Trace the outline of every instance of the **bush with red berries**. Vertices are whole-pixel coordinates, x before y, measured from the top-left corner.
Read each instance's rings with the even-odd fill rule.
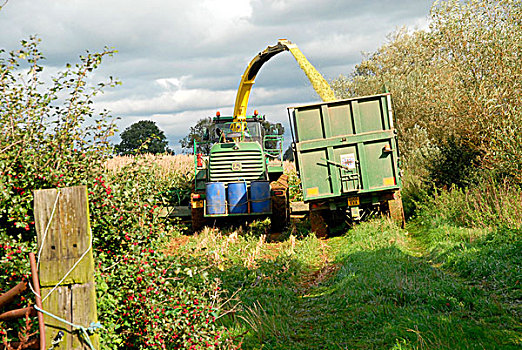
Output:
[[[116,130],[107,112],[97,113],[93,107],[93,97],[102,91],[104,87],[118,84],[111,78],[108,82],[92,85],[89,76],[113,50],[106,49],[101,53],[88,53],[73,65],[68,65],[49,82],[43,78],[42,55],[38,48],[39,39],[32,38],[22,42],[20,48],[7,53],[0,50],[0,189],[0,293],[8,290],[30,274],[27,253],[36,250],[36,236],[33,211],[33,191],[37,189],[84,185],[88,188],[98,302],[98,317],[105,329],[100,333],[102,347],[108,349],[183,349],[222,348],[229,347],[226,330],[215,322],[222,313],[219,281],[209,279],[199,267],[199,262],[186,258],[168,256],[163,250],[167,239],[177,228],[160,216],[160,208],[168,181],[155,177],[152,167],[138,160],[116,172],[107,171],[105,165],[112,152],[108,139]],[[10,341],[16,335],[17,325],[0,325],[3,340]],[[19,305],[25,300],[19,299],[15,302]]]
[[[136,348],[180,349],[221,348],[230,346],[225,328],[216,324],[222,310],[219,281],[209,279],[199,260],[165,254],[166,241],[178,228],[160,215],[161,189],[168,185],[154,176],[154,169],[137,158],[115,174],[96,178],[90,193],[91,223],[95,239],[97,270],[96,274],[99,318],[104,326],[113,331],[102,333],[102,343],[109,348]]]

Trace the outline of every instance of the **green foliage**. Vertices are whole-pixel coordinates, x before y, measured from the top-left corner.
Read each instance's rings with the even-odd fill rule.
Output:
[[[170,152],[167,139],[163,131],[159,129],[155,122],[148,120],[141,120],[127,127],[121,134],[121,142],[116,147],[116,151],[121,155],[127,155],[143,153],[159,154],[160,153]]]
[[[463,141],[450,136],[442,141],[438,142],[440,146],[440,151],[436,154],[432,156],[431,161],[427,165],[426,169],[428,173],[426,180],[427,183],[432,183],[439,188],[449,188],[452,186],[456,186],[460,188],[470,185],[478,178],[477,166],[480,166],[480,153],[475,150]]]
[[[107,138],[114,134],[114,126],[107,112],[96,114],[92,108],[92,98],[106,86],[115,86],[115,80],[90,86],[89,73],[98,67],[103,57],[114,53],[108,49],[101,53],[89,53],[73,66],[69,66],[48,84],[42,77],[41,54],[38,49],[38,39],[23,41],[21,49],[0,56],[0,116],[2,132],[0,136],[0,262],[2,267],[0,275],[0,290],[7,290],[27,277],[29,270],[26,253],[36,250],[34,219],[32,210],[34,189],[86,185],[89,192],[90,222],[94,238],[94,250],[98,299],[98,316],[105,329],[101,334],[102,347],[110,349],[194,349],[226,347],[228,343],[226,330],[215,322],[222,312],[219,281],[208,277],[191,257],[175,258],[167,256],[164,251],[167,239],[173,231],[172,225],[160,216],[158,204],[166,201],[165,194],[157,188],[169,188],[172,179],[156,176],[152,166],[145,166],[139,158],[119,171],[106,171],[107,160],[112,151]],[[16,327],[7,333],[2,323],[0,333],[8,341],[16,334]],[[16,306],[25,306],[26,295],[16,301]]]
[[[22,281],[30,281],[30,268],[28,256],[28,252],[35,252],[36,248],[34,242],[28,242],[5,235],[5,232],[0,231],[0,294],[5,292]],[[25,328],[25,323],[22,319],[12,322],[0,322],[0,344],[14,339],[18,340],[18,332]],[[2,308],[1,312],[7,311],[11,309],[26,307],[28,304],[25,294],[15,298],[7,307]],[[33,327],[28,329],[32,332],[37,331],[37,327],[33,323]]]
[[[255,236],[259,236],[268,234],[270,231],[270,226],[271,222],[269,218],[267,218],[263,220],[255,220],[248,225],[249,233],[250,233]]]
[[[201,143],[205,141],[206,134],[211,132],[213,124],[211,116],[210,117],[200,119],[193,127],[190,127],[189,134],[184,138],[179,140],[182,148],[186,150],[190,153],[193,151],[194,141]],[[211,144],[202,144],[200,152],[207,155],[210,151]],[[208,134],[209,139],[211,134]]]
[[[507,182],[499,183],[491,179],[486,179],[471,188],[436,191],[433,196],[429,196],[425,193],[422,197],[422,201],[417,204],[419,212],[415,221],[427,227],[435,227],[449,225],[460,227],[482,228],[503,227],[514,229],[522,229],[522,189]]]
[[[101,173],[103,165],[111,151],[108,138],[114,134],[115,127],[107,111],[96,113],[92,105],[94,97],[108,87],[116,86],[118,82],[111,78],[93,85],[89,76],[107,56],[111,56],[116,51],[106,48],[100,53],[85,53],[74,66],[69,64],[52,78],[45,78],[43,62],[44,58],[39,49],[39,39],[33,37],[22,41],[20,47],[10,52],[0,50],[0,247],[0,262],[2,266],[0,277],[0,290],[7,290],[28,277],[30,269],[26,253],[36,251],[34,219],[33,214],[33,191],[37,189],[89,184],[95,176]],[[17,306],[27,306],[24,295],[17,302]]]
[[[303,196],[301,186],[301,181],[297,173],[295,168],[295,164],[290,162],[285,162],[284,165],[285,173],[288,177],[289,193],[289,198],[290,202],[303,201]]]
[[[158,204],[166,200],[157,189],[163,188],[169,183],[169,179],[154,176],[154,166],[137,158],[114,174],[96,178],[90,192],[92,230],[95,238],[97,268],[96,275],[98,297],[99,319],[105,327],[114,331],[101,334],[103,347],[117,349],[133,349],[156,348],[161,349],[212,348],[221,346],[226,340],[225,329],[214,322],[221,312],[219,281],[209,278],[193,259],[166,255],[163,250],[174,229],[161,215]]]
[[[417,168],[427,161],[435,172],[437,180],[449,180],[458,185],[466,185],[471,174],[468,168],[475,165],[484,169],[494,169],[499,177],[508,176],[520,183],[522,171],[522,107],[520,97],[522,67],[519,63],[520,49],[522,42],[522,10],[517,0],[470,0],[466,1],[449,0],[436,2],[430,14],[430,27],[428,31],[418,30],[411,32],[402,29],[391,35],[387,44],[365,58],[356,68],[354,73],[348,77],[341,76],[333,84],[336,94],[341,97],[379,93],[385,84],[392,93],[395,112],[405,166],[418,173],[426,170]],[[449,166],[454,161],[460,171],[455,174]]]
[[[43,68],[40,64],[42,56],[38,49],[38,40],[34,38],[28,41],[23,41],[21,48],[0,57],[2,108],[0,112],[2,131],[0,137],[0,169],[1,173],[0,192],[0,217],[10,232],[20,232],[32,230],[32,221],[28,219],[31,214],[32,192],[33,188],[59,187],[79,183],[89,173],[103,162],[110,148],[107,140],[114,132],[114,125],[110,121],[106,112],[96,115],[91,105],[93,97],[107,85],[112,86],[117,83],[111,79],[108,83],[100,83],[96,86],[87,86],[87,73],[97,68],[104,56],[112,55],[113,51],[107,50],[99,54],[89,54],[80,58],[80,62],[57,75],[50,86],[43,85],[41,76]],[[24,66],[28,71],[22,70]]]
[[[289,187],[289,192],[290,202],[303,201],[303,196],[301,188],[301,180],[295,173],[290,176],[289,177],[288,181]]]
[[[34,251],[35,235],[33,212],[33,191],[36,189],[86,184],[101,172],[102,165],[110,152],[108,137],[113,135],[115,128],[106,111],[96,114],[92,106],[92,99],[106,87],[119,84],[113,79],[93,85],[89,84],[89,74],[98,67],[106,56],[111,56],[115,51],[106,48],[102,53],[86,53],[76,64],[67,66],[47,83],[43,77],[44,69],[42,64],[43,56],[38,47],[40,40],[33,37],[22,42],[19,48],[10,52],[0,51],[0,154],[0,240],[6,248],[0,255],[0,260],[13,276],[2,275],[1,287],[10,286],[27,273],[28,262],[23,254],[30,250]]]

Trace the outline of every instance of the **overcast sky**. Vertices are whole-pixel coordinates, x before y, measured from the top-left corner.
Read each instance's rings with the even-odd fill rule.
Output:
[[[85,50],[100,51],[106,45],[119,50],[115,56],[106,60],[95,78],[102,80],[104,76],[112,75],[122,81],[122,85],[109,90],[95,101],[98,107],[111,110],[113,116],[122,118],[118,122],[120,131],[138,120],[149,119],[155,121],[165,133],[172,148],[179,152],[179,139],[187,134],[189,128],[201,118],[214,115],[218,109],[222,115],[231,115],[240,78],[250,60],[267,46],[276,44],[279,38],[286,38],[297,44],[306,57],[329,81],[342,74],[347,75],[362,58],[362,52],[372,52],[385,42],[387,34],[402,26],[413,28],[425,28],[432,0],[172,0],[150,0],[146,1],[122,0],[10,0],[0,12],[0,48],[7,50],[16,48],[20,40],[36,34],[41,38],[46,68],[51,73],[63,68],[67,62],[74,63]],[[276,56],[263,66],[256,79],[249,102],[248,115],[256,108],[271,121],[283,123],[289,135],[286,107],[320,100],[290,53],[284,52]]]

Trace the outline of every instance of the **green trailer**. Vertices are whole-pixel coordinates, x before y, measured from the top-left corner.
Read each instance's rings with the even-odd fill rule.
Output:
[[[398,162],[399,156],[396,131],[394,127],[390,93],[333,101],[287,108],[293,134],[293,146],[297,171],[300,176],[304,200],[309,205],[312,230],[321,236],[327,234],[329,229],[345,221],[349,225],[378,213],[385,213],[403,226],[404,218],[400,194],[401,182]]]

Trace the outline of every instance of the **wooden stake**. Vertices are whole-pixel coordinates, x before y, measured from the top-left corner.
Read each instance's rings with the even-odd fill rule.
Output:
[[[34,205],[35,221],[38,237],[38,246],[41,250],[39,275],[43,302],[43,309],[74,324],[89,328],[90,323],[97,321],[95,288],[94,283],[94,265],[92,249],[88,250],[92,241],[89,219],[89,213],[87,195],[87,189],[84,185],[68,188],[39,190],[34,192]],[[46,343],[51,344],[53,339],[61,329],[65,334],[58,349],[89,349],[89,347],[73,328],[45,314],[44,319],[45,325]],[[92,335],[90,339],[94,346],[98,348],[99,340],[97,335]],[[86,251],[87,253],[75,267],[74,266]],[[51,290],[61,281],[60,285],[53,291]],[[62,278],[68,273],[67,277],[62,282]]]

